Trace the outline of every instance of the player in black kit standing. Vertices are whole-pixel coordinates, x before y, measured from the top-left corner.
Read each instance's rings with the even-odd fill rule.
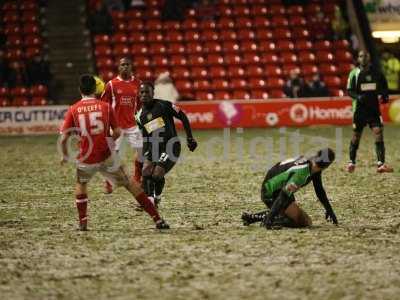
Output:
[[[144,157],[143,172],[143,187],[148,196],[154,196],[156,206],[161,200],[161,195],[165,182],[164,176],[173,168],[179,158],[181,150],[181,146],[174,123],[174,117],[181,120],[187,137],[187,145],[190,151],[194,151],[197,147],[197,143],[193,137],[189,121],[185,113],[172,103],[168,101],[153,98],[154,92],[154,85],[150,82],[145,82],[140,85],[139,92],[139,97],[143,104],[142,108],[136,115],[136,121],[143,134],[143,153]]]

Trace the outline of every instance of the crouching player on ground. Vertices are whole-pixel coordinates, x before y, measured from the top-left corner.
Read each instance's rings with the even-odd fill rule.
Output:
[[[190,151],[194,151],[197,147],[197,143],[193,137],[189,121],[185,113],[176,106],[170,102],[153,98],[154,94],[154,85],[150,82],[145,82],[140,85],[139,92],[139,97],[143,105],[142,109],[136,114],[136,121],[143,134],[143,147],[144,159],[142,175],[143,175],[143,186],[146,193],[150,196],[154,195],[156,206],[161,200],[161,195],[165,182],[164,176],[173,168],[179,158],[181,150],[181,146],[174,123],[174,118],[178,119],[182,122],[187,138],[187,145]]]
[[[77,167],[77,181],[75,190],[76,202],[79,218],[79,229],[85,231],[88,223],[87,210],[88,196],[87,185],[91,178],[98,172],[116,185],[114,186],[123,186],[135,197],[137,201],[152,218],[156,224],[156,228],[161,229],[169,229],[168,224],[160,217],[158,212],[151,200],[146,196],[143,190],[138,183],[130,180],[120,164],[116,154],[112,154],[113,142],[121,135],[121,130],[117,127],[114,113],[109,104],[105,102],[100,101],[95,98],[95,80],[93,76],[89,75],[82,75],[80,78],[80,90],[82,95],[82,99],[70,107],[66,115],[61,131],[61,147],[63,156],[60,163],[64,164],[68,160],[69,156],[67,144],[71,134],[75,134],[79,136],[79,151]],[[112,136],[110,128],[113,131]]]
[[[262,222],[262,225],[268,229],[275,227],[304,227],[311,226],[312,222],[310,217],[297,204],[294,196],[295,192],[312,181],[314,186],[315,192],[319,200],[325,208],[327,220],[332,222],[338,224],[336,216],[330,204],[322,183],[321,173],[335,160],[335,153],[329,147],[318,151],[316,155],[308,159],[301,156],[295,159],[290,159],[276,164],[268,171],[261,188],[261,199],[270,210],[252,214],[245,212],[241,215],[245,226],[258,222]]]

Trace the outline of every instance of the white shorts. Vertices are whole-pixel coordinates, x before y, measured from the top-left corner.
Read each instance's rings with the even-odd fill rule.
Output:
[[[143,146],[143,139],[142,134],[138,126],[133,127],[125,129],[121,129],[121,135],[115,142],[115,146],[116,146],[115,150],[118,151],[120,150],[124,139],[125,137],[127,140],[129,145],[134,149],[142,148]]]
[[[129,179],[120,162],[118,156],[114,154],[101,163],[93,164],[86,164],[80,163],[77,167],[77,183],[88,183],[95,174],[99,172],[108,180],[115,186],[125,186],[129,184]]]

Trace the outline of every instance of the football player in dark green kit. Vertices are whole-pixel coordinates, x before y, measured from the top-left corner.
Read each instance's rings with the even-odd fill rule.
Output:
[[[354,172],[356,165],[356,156],[363,129],[367,125],[371,128],[375,137],[375,144],[377,160],[377,173],[389,172],[393,172],[393,168],[385,164],[385,150],[383,134],[383,127],[379,104],[379,96],[381,96],[382,103],[388,103],[388,89],[387,82],[383,74],[373,68],[370,62],[370,57],[368,53],[364,51],[360,51],[358,55],[358,66],[351,71],[348,78],[347,89],[353,103],[353,136],[350,145],[349,151],[350,161],[347,166],[347,171],[351,173]]]
[[[252,214],[246,212],[242,214],[242,219],[245,226],[249,225],[253,223],[259,222],[268,229],[278,226],[291,227],[306,227],[312,225],[311,218],[296,203],[294,195],[296,191],[305,186],[312,181],[314,186],[315,192],[319,200],[325,208],[326,215],[326,219],[338,225],[337,219],[328,199],[322,183],[322,172],[335,160],[335,154],[333,150],[329,148],[325,148],[318,151],[316,155],[309,158],[300,157],[280,162],[275,165],[268,171],[261,188],[261,199],[270,210]]]

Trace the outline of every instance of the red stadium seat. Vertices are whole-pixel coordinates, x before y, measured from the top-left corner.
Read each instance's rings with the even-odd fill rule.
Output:
[[[261,51],[266,52],[273,52],[278,50],[278,49],[275,43],[270,41],[263,41],[259,42],[259,47]]]
[[[333,88],[329,89],[329,92],[332,97],[341,97],[345,96],[345,92],[341,89],[340,89]]]
[[[283,72],[281,68],[273,65],[267,65],[265,68],[264,75],[268,76],[269,77],[281,77],[283,74]]]
[[[203,53],[203,47],[201,43],[197,42],[186,43],[186,50],[188,54],[199,54]]]
[[[163,28],[164,30],[169,31],[180,30],[181,28],[181,24],[177,21],[166,21],[165,23],[164,21]]]
[[[199,91],[195,93],[195,98],[198,100],[205,100],[209,101],[214,100],[214,94],[209,92],[203,91]]]
[[[278,47],[276,48],[280,50],[278,51],[293,51],[294,49],[294,43],[290,40],[277,40],[276,46]]]
[[[204,66],[206,61],[204,57],[205,56],[199,55],[189,55],[188,60],[188,64],[192,66]]]
[[[282,89],[284,85],[284,80],[282,78],[276,77],[271,77],[267,79],[267,85],[269,89]]]
[[[292,31],[292,38],[295,40],[304,39],[308,39],[310,36],[310,34],[308,30],[303,28],[293,28]]]
[[[270,11],[271,15],[275,16],[276,15],[284,15],[286,11],[284,6],[281,4],[275,4],[270,6]]]
[[[29,106],[30,104],[29,98],[27,97],[17,97],[13,99],[11,103],[12,106],[18,106],[16,107],[25,106]]]
[[[151,57],[152,59],[153,66],[158,67],[168,67],[169,65],[169,60],[166,56],[162,55],[156,55]]]
[[[31,105],[36,106],[43,106],[48,105],[48,102],[46,98],[44,97],[38,96],[40,97],[33,97],[32,100]]]
[[[253,27],[253,23],[251,18],[245,17],[239,17],[241,18],[237,18],[235,24],[236,28],[242,29],[245,28],[251,28]]]
[[[103,34],[99,34],[101,35],[95,35],[94,37],[94,41],[95,45],[99,45],[103,44],[106,45],[110,43],[111,43],[111,39],[109,35]]]
[[[136,68],[145,67],[150,67],[152,60],[150,60],[150,58],[146,56],[135,56],[135,58],[133,60],[133,64]]]
[[[34,97],[43,97],[47,96],[48,92],[48,88],[44,85],[35,85],[31,87],[29,93]]]
[[[111,38],[112,43],[127,43],[128,41],[128,36],[124,33],[118,33],[114,34]]]
[[[233,29],[235,28],[235,23],[234,19],[226,17],[222,17],[219,21],[218,23],[218,27],[220,30]]]
[[[238,37],[235,31],[233,30],[224,30],[220,32],[220,36],[219,36],[222,41],[236,41]]]
[[[220,78],[218,79],[214,79],[211,84],[211,87],[214,91],[229,90],[230,88],[229,82],[225,79]]]
[[[168,66],[155,66],[153,69],[154,78],[156,79],[160,74],[165,73],[171,74],[170,70]]]
[[[25,51],[25,58],[29,59],[33,57],[41,54],[41,50],[40,47],[34,46],[32,47],[27,47]]]
[[[342,75],[347,76],[351,70],[355,67],[352,63],[350,63],[342,62],[338,64],[338,73]]]
[[[249,52],[243,54],[243,61],[247,66],[247,64],[251,65],[253,64],[258,65],[262,62],[261,58],[257,53]]]
[[[108,56],[112,54],[112,48],[110,46],[104,45],[98,45],[100,46],[95,46],[95,56]]]
[[[292,5],[288,7],[286,13],[292,17],[290,18],[292,18],[298,15],[302,15],[304,13],[304,9],[303,6],[299,5]]]
[[[183,55],[172,55],[170,59],[170,62],[172,66],[187,66],[188,64],[188,62],[185,56]]]
[[[317,66],[312,64],[304,64],[306,65],[302,65],[301,69],[301,73],[305,76],[309,76],[313,75],[319,71]]]
[[[348,51],[343,50],[339,50],[335,52],[335,57],[338,62],[344,62],[351,63],[353,61],[353,57],[351,53]]]
[[[102,69],[106,68],[109,69],[113,68],[115,65],[115,63],[113,59],[109,57],[98,57],[96,61],[96,64],[97,68]]]
[[[8,36],[9,35],[17,35],[22,33],[22,30],[20,26],[16,24],[6,24],[5,28],[4,29],[4,34]]]
[[[256,32],[256,36],[260,41],[265,40],[269,40],[273,39],[273,31],[272,31],[268,29],[257,29]]]
[[[206,59],[205,64],[212,65],[224,65],[224,57],[218,54],[208,54]]]
[[[131,9],[127,11],[126,10],[125,16],[126,20],[139,19],[143,19],[144,17],[144,11],[140,9]]]
[[[248,40],[254,40],[256,36],[255,32],[253,30],[247,29],[240,29],[238,32],[237,36],[239,40],[243,41]]]
[[[287,27],[289,24],[289,22],[287,18],[281,15],[276,16],[272,17],[271,22],[272,26],[277,27]]]
[[[318,50],[322,50],[329,51],[332,49],[332,43],[330,41],[326,40],[319,40],[314,43],[314,49]]]
[[[22,36],[18,35],[9,35],[7,38],[6,46],[9,47],[15,48],[16,47],[21,47],[23,43]]]
[[[23,28],[22,30],[24,34],[38,34],[39,32],[39,28],[35,22],[31,22],[33,23],[24,23]]]
[[[171,31],[167,32],[164,38],[166,41],[171,42],[179,42],[183,41],[184,37],[180,32],[174,31]]]
[[[142,43],[137,43],[132,45],[130,50],[131,54],[135,56],[140,55],[145,55],[149,53],[149,50],[146,44]]]
[[[9,99],[4,97],[0,97],[0,107],[6,107],[11,105],[11,103]]]
[[[145,34],[140,32],[131,32],[128,38],[129,43],[133,43],[131,44],[138,43],[145,43],[147,39],[147,38]]]
[[[20,16],[17,11],[8,11],[8,12],[4,14],[3,18],[3,22],[7,24],[8,23],[18,23],[20,19]]]
[[[23,11],[34,11],[38,10],[38,5],[37,1],[31,1],[27,0],[29,1],[24,1],[21,3],[20,4],[19,9]]]
[[[249,77],[260,77],[265,75],[265,72],[263,68],[258,65],[247,65],[245,69],[245,74]]]
[[[261,49],[259,49],[258,44],[250,41],[245,41],[241,43],[241,47],[240,48],[242,52],[256,52]]]
[[[156,19],[149,19],[151,20],[147,20],[144,28],[147,30],[151,31],[155,31],[163,29],[162,28],[162,24],[160,20]]]
[[[142,20],[138,19],[132,19],[128,20],[127,28],[131,33],[135,32],[139,33],[140,31],[144,30],[145,26],[144,22]],[[146,29],[148,29],[147,27],[146,25]]]
[[[265,29],[265,28],[269,28],[271,25],[269,19],[263,16],[261,17],[255,17],[254,20],[253,24],[254,28]]]
[[[184,35],[184,40],[187,42],[192,42],[199,41],[200,39],[200,35],[198,31],[186,31]]]
[[[325,76],[324,81],[328,88],[340,88],[341,86],[341,81],[339,77],[337,76]]]
[[[244,90],[234,90],[232,96],[233,99],[243,100],[247,100],[251,99],[251,95],[248,91]]]
[[[231,96],[230,92],[226,91],[216,91],[214,94],[214,99],[217,100],[231,100],[232,98],[232,94]]]
[[[143,80],[149,80],[153,79],[154,75],[154,74],[151,68],[149,67],[139,67],[141,68],[136,68],[135,72],[140,79]]]
[[[187,79],[191,77],[191,75],[190,70],[186,67],[176,67],[176,65],[172,63],[173,62],[173,58],[171,58],[171,62],[175,67],[172,70],[172,78],[177,79]]]
[[[9,60],[21,60],[24,54],[24,52],[20,49],[9,49],[6,54],[6,58]]]
[[[292,16],[287,20],[289,21],[289,25],[294,28],[299,27],[303,27],[307,25],[307,20],[302,16]]]
[[[7,1],[9,2],[5,2],[2,7],[2,10],[6,12],[11,11],[17,11],[18,9],[18,4],[12,1]]]
[[[324,75],[336,75],[338,73],[338,69],[335,65],[329,64],[321,64],[319,67],[320,72]]]
[[[348,41],[346,40],[337,40],[333,41],[333,47],[335,50],[340,49],[346,50],[349,49],[350,45]]]
[[[260,99],[265,100],[269,99],[269,95],[267,91],[263,90],[251,90],[251,98],[254,99]]]
[[[106,70],[102,71],[102,70],[99,72],[99,76],[106,82],[110,80],[116,76],[115,72],[114,72],[111,70]]]
[[[149,31],[147,35],[147,42],[152,43],[156,43],[163,42],[164,40],[164,36],[161,32],[157,31]]]
[[[251,89],[266,89],[267,85],[267,83],[264,78],[250,78],[249,81],[249,85]]]
[[[241,65],[243,62],[243,58],[242,60],[241,56],[234,54],[228,54],[226,55],[224,61],[225,59],[226,64],[231,65]]]
[[[125,15],[123,11],[116,10],[112,10],[110,13],[112,18],[114,22],[123,21],[124,21],[125,17]]]
[[[184,54],[186,50],[185,45],[181,43],[172,43],[168,45],[168,49],[167,50],[168,54],[172,55],[175,54]]]
[[[209,74],[211,78],[225,78],[227,74],[227,73],[226,69],[222,66],[211,66],[209,70]]]
[[[215,21],[209,20],[204,20],[199,24],[199,27],[201,30],[214,29],[214,31],[217,27],[217,25]]]
[[[197,91],[209,91],[211,88],[211,84],[209,80],[207,79],[198,79],[193,82],[193,88]]]
[[[320,63],[331,62],[334,60],[334,57],[332,53],[327,51],[317,51],[316,54],[317,61]]]
[[[312,52],[306,51],[301,51],[298,56],[299,60],[300,63],[305,64],[315,63],[316,62],[316,58],[314,54]]]
[[[4,98],[9,96],[10,95],[9,93],[9,89],[7,87],[1,86],[0,87],[0,97]]]
[[[307,5],[305,9],[305,14],[308,15],[312,16],[317,14],[318,13],[322,10],[320,5],[314,4],[315,3],[311,3]]]
[[[306,50],[311,50],[313,48],[313,44],[308,40],[301,39],[294,42],[294,46],[295,50],[299,51]]]
[[[199,26],[197,20],[193,18],[187,18],[182,24],[182,29],[186,31],[189,30],[194,30],[198,28]]]
[[[129,55],[131,51],[130,52],[130,47],[125,44],[115,44],[113,50],[113,55],[116,56],[120,56],[118,57]]]
[[[250,10],[248,6],[247,5],[233,6],[233,15],[237,17],[245,17],[250,15]]]
[[[191,68],[191,76],[196,79],[207,79],[209,74],[207,68],[203,67],[195,67]]]
[[[270,98],[284,98],[286,97],[283,91],[281,90],[283,89],[271,89],[270,91],[269,89],[269,94]]]
[[[213,30],[204,30],[201,34],[202,39],[205,41],[217,41],[219,40],[219,36],[217,31]]]
[[[290,30],[282,27],[280,28],[276,28],[278,29],[273,30],[273,34],[274,38],[279,40],[290,39],[292,38],[292,35]]]
[[[243,67],[239,66],[229,66],[228,69],[228,74],[229,78],[241,78],[245,75],[245,71]]]
[[[261,62],[263,62],[265,64],[279,64],[279,57],[276,55],[272,53],[264,53],[262,54],[261,55]]]
[[[254,16],[265,16],[270,13],[268,7],[264,5],[252,5],[251,10],[251,15]]]
[[[240,47],[238,43],[232,42],[224,42],[223,45],[223,51],[226,53],[236,53],[240,52]]]
[[[178,90],[181,94],[190,93],[192,92],[193,87],[191,81],[187,80],[176,80],[175,83],[175,85]]]
[[[167,48],[164,44],[158,43],[151,43],[149,47],[149,53],[152,55],[162,55],[167,53]]]
[[[222,47],[220,43],[218,42],[205,42],[204,45],[204,49],[206,53],[218,53],[222,52]]]
[[[248,87],[248,83],[245,79],[241,78],[232,78],[231,80],[230,87],[235,90],[242,89],[247,89]]]
[[[219,11],[221,16],[224,17],[231,17],[233,15],[233,11],[231,7],[229,6],[227,6],[223,5],[219,7]]]
[[[152,9],[146,10],[146,14],[147,18],[158,20],[162,19],[161,18],[161,11],[159,9],[153,8]]]

